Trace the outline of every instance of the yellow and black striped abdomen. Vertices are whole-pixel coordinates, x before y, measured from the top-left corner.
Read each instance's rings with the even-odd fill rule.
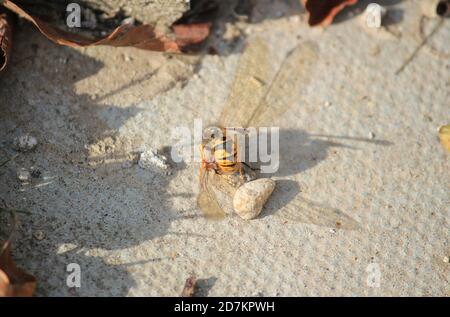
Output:
[[[238,171],[237,156],[237,147],[234,141],[231,139],[222,138],[224,139],[217,139],[213,140],[212,148],[214,153],[214,157],[215,161],[222,172],[228,173],[232,173]]]

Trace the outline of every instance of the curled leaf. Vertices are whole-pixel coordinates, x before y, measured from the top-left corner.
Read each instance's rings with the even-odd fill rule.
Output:
[[[12,43],[12,20],[11,13],[5,10],[0,7],[0,71],[4,69],[8,62],[10,54]]]
[[[16,267],[11,255],[11,242],[17,227],[18,223],[17,215],[14,211],[1,208],[0,211],[7,211],[10,213],[12,224],[12,229],[5,241],[0,241],[0,297],[19,297],[32,296],[36,286],[36,278],[21,269]]]
[[[359,1],[357,0],[302,0],[306,9],[309,14],[308,23],[312,26],[319,25],[326,26],[331,24],[335,16],[343,9],[347,6],[355,4]]]
[[[201,23],[185,25],[177,25],[173,27],[174,35],[170,37],[155,30],[154,26],[148,25],[141,25],[135,26],[126,24],[118,27],[109,35],[105,38],[92,40],[82,35],[61,30],[30,14],[10,0],[5,0],[4,6],[35,25],[41,33],[54,42],[63,45],[74,47],[81,47],[94,45],[123,46],[129,46],[147,50],[170,52],[180,52],[190,45],[195,45],[204,41],[209,35],[211,23]]]
[[[195,276],[190,276],[186,281],[182,292],[181,297],[193,297],[194,295],[197,282]]]
[[[445,126],[441,126],[439,130],[439,135],[440,141],[442,145],[446,150],[450,152],[450,125],[443,125]]]
[[[0,255],[0,297],[29,297],[33,295],[36,285],[36,281],[35,277],[29,274],[23,270],[15,266],[11,256],[10,246],[9,243]]]

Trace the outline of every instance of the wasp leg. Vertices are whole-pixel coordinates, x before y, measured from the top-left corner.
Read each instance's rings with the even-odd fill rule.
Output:
[[[256,169],[251,168],[248,164],[244,163],[242,164],[241,165],[240,172],[240,176],[243,181],[246,182],[253,180],[255,180],[257,177]]]
[[[255,171],[260,171],[261,169],[260,168],[256,168],[252,167],[248,164],[244,162],[241,163],[243,164],[249,168],[250,170]]]

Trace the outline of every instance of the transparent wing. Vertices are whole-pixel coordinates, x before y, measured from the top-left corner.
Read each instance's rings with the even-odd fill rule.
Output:
[[[248,125],[254,127],[270,125],[273,121],[291,107],[299,97],[301,93],[306,87],[309,82],[318,57],[318,48],[316,44],[312,42],[304,42],[292,50],[286,57],[261,102],[254,112],[249,118]]]
[[[347,230],[356,230],[360,228],[360,224],[355,220],[340,210],[336,208],[331,207],[297,196],[289,205],[276,212],[276,215],[289,221],[312,224],[326,227]]]
[[[264,41],[260,38],[256,38],[248,44],[240,58],[233,83],[230,92],[227,103],[219,119],[219,125],[223,127],[246,127],[250,118],[257,109],[265,93],[270,77],[270,70],[269,51]]]
[[[208,180],[209,176],[209,172],[205,169],[203,169],[201,174],[200,181],[200,191],[197,197],[197,203],[198,207],[202,210],[205,216],[210,219],[220,219],[224,217],[225,213],[218,203],[216,196],[213,191],[209,187]]]

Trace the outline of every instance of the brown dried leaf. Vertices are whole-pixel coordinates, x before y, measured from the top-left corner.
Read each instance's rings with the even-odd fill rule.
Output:
[[[156,31],[153,26],[147,25],[132,26],[130,25],[123,25],[117,28],[109,35],[103,39],[93,40],[87,38],[81,35],[67,32],[54,27],[38,18],[32,16],[13,2],[14,1],[6,0],[3,5],[23,18],[33,23],[39,29],[41,33],[54,42],[63,45],[74,47],[81,47],[93,45],[124,46],[130,46],[146,50],[170,52],[180,52],[188,46],[198,44],[204,41],[209,35],[211,23],[201,23],[185,25],[176,25],[173,27],[174,35],[173,39]]]
[[[309,14],[308,23],[312,26],[319,25],[326,26],[331,24],[334,18],[344,7],[355,4],[359,1],[357,0],[302,0],[305,7]]]
[[[36,285],[36,281],[35,277],[29,274],[23,270],[16,267],[12,259],[11,254],[10,245],[11,244],[7,243],[6,247],[1,249],[4,251],[0,254],[0,297],[29,297],[33,295]],[[0,245],[4,246],[2,242]]]
[[[10,11],[4,10],[0,7],[0,71],[4,69],[8,62],[10,54],[12,43],[12,17]]]
[[[184,297],[193,297],[194,295],[197,281],[195,277],[194,276],[190,276],[186,281],[181,296]]]
[[[8,236],[5,241],[0,241],[0,297],[19,297],[32,296],[36,286],[36,279],[31,275],[21,269],[16,267],[12,259],[11,252],[11,242],[18,226],[18,219],[16,211],[4,208],[0,208],[0,212],[6,212],[10,213],[12,228]]]

